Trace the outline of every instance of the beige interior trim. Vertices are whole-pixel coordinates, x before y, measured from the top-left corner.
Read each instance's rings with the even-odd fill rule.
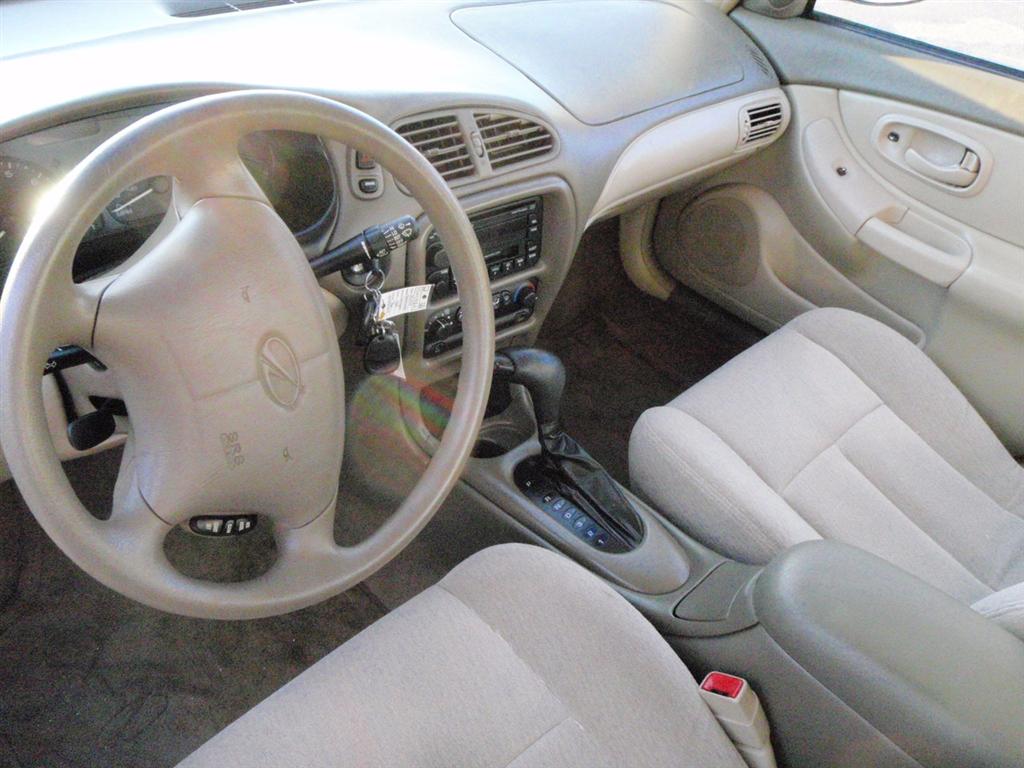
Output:
[[[621,214],[619,225],[620,255],[625,272],[633,284],[642,291],[662,300],[667,300],[676,286],[676,282],[658,263],[653,251],[653,232],[659,206],[657,200]]]
[[[814,86],[792,85],[785,88],[792,107],[792,125],[783,140],[662,205],[686,206],[694,195],[725,184],[753,185],[775,200],[815,256],[828,262],[845,281],[888,309],[888,315],[871,315],[916,340],[963,392],[1013,454],[1024,455],[1024,249],[1020,243],[991,234],[992,225],[1003,226],[1005,234],[1022,225],[1024,205],[1024,138],[990,128],[965,126],[962,120],[895,101]],[[949,195],[902,170],[875,150],[876,125],[886,114],[914,117],[973,139],[993,154],[991,176],[975,196]],[[844,288],[824,284],[825,304],[843,306]],[[716,289],[727,307],[737,302],[735,288],[719,278]],[[688,282],[663,254],[660,218],[656,236],[658,258],[676,277]],[[790,301],[779,291],[774,299],[762,297],[763,303]],[[873,218],[888,225],[893,231],[866,224]],[[783,312],[770,319],[772,327],[788,317]],[[973,224],[979,205],[988,211]],[[711,236],[711,226],[700,230],[705,239]],[[906,333],[907,326],[917,329],[917,336]]]
[[[736,162],[769,145],[782,136],[789,122],[790,112],[788,101],[781,89],[773,88],[729,100],[670,119],[643,133],[627,146],[613,167],[587,224],[625,209],[632,203],[693,182],[699,173],[712,171]],[[776,132],[766,139],[748,144],[741,143],[741,128],[745,109],[778,102],[782,110],[782,122]]]
[[[654,233],[659,261],[680,281],[766,331],[772,331],[800,314],[820,306],[843,306],[884,322],[920,346],[925,339],[922,331],[864,292],[839,272],[802,237],[773,195],[750,184],[726,184],[707,191],[691,202],[681,197],[664,202]]]

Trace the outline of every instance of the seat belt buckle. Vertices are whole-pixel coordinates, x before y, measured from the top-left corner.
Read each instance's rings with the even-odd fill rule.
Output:
[[[700,694],[740,753],[749,768],[776,768],[776,762],[770,739],[769,725],[759,699],[745,679],[727,673],[712,671],[706,675],[699,687]]]

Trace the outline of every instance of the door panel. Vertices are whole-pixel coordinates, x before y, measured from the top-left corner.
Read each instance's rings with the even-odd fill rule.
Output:
[[[874,171],[915,200],[979,230],[1019,245],[1024,245],[1024,146],[1024,137],[895,100],[840,90],[839,103],[844,126],[853,145]],[[978,158],[978,167],[971,182],[963,187],[930,180],[910,163],[918,156],[921,162],[967,172],[959,166],[967,149]],[[933,158],[920,153],[912,145],[926,129],[933,136],[948,137],[949,144],[935,149]],[[899,140],[888,139],[890,133]]]
[[[1024,86],[1017,80],[946,61],[939,63],[890,43],[806,19],[773,20],[760,17],[744,26],[763,32],[757,39],[775,63],[784,58],[783,74],[797,72],[807,81],[819,69],[828,86],[786,83],[794,117],[785,138],[764,153],[663,204],[656,232],[656,250],[665,268],[682,281],[767,328],[787,321],[801,304],[842,306],[871,314],[919,343],[956,383],[1015,454],[1024,454],[1024,140],[1018,126],[1023,111],[1007,115],[1005,105],[1019,103]],[[736,249],[737,239],[723,236],[742,218],[752,243]],[[834,47],[827,59],[801,60],[801,52],[819,51],[826,43]],[[722,214],[730,205],[747,211],[732,221]],[[795,253],[808,268],[792,269],[796,255],[787,259],[772,254]],[[865,84],[888,70],[902,74],[875,80],[869,95]],[[744,252],[758,264],[756,269],[741,266]],[[702,244],[687,242],[686,233],[701,233]],[[748,284],[736,284],[736,275],[755,275]]]

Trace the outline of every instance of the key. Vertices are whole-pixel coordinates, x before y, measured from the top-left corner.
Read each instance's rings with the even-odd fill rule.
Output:
[[[367,344],[377,334],[380,329],[379,323],[376,318],[378,307],[378,302],[373,294],[368,293],[364,297],[363,311],[360,329],[357,339],[357,343],[361,346]]]
[[[383,328],[369,339],[364,351],[364,367],[368,374],[391,374],[397,370],[401,362],[401,352],[399,336],[392,326]]]

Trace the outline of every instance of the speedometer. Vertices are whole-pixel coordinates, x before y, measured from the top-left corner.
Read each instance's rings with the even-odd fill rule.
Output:
[[[10,157],[0,157],[0,271],[5,273],[26,231],[35,209],[50,183],[50,177],[44,169],[31,163]]]
[[[108,206],[107,210],[114,219],[123,225],[133,225],[160,217],[166,214],[170,202],[171,180],[165,176],[157,176],[131,185],[121,192]]]

